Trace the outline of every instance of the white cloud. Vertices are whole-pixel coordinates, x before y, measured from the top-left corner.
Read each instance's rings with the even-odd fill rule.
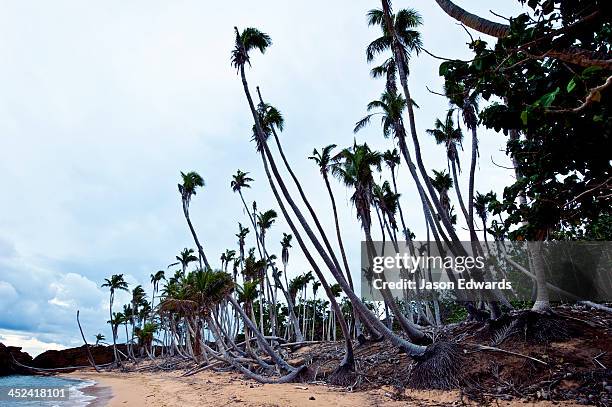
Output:
[[[15,331],[0,329],[0,342],[7,346],[12,346],[21,347],[23,351],[34,357],[47,350],[56,350],[63,349],[66,347],[62,344],[51,342],[44,342],[29,334]]]
[[[251,86],[261,85],[265,97],[285,114],[286,130],[282,137],[286,152],[326,230],[334,231],[329,202],[318,172],[308,157],[313,148],[335,143],[343,147],[353,142],[352,125],[365,114],[365,105],[380,94],[383,84],[370,79],[364,48],[379,32],[365,23],[365,12],[377,4],[364,0],[346,0],[330,2],[292,2],[273,0],[260,4],[245,0],[213,3],[194,0],[81,2],[76,0],[38,1],[4,3],[0,19],[0,52],[5,58],[0,67],[0,188],[5,199],[0,200],[0,277],[7,285],[0,285],[0,327],[34,332],[52,342],[80,345],[75,322],[76,309],[80,309],[87,335],[106,331],[108,293],[98,287],[106,276],[124,273],[132,286],[140,282],[148,289],[149,274],[166,266],[183,247],[194,247],[181,212],[176,186],[180,170],[197,170],[208,184],[192,201],[192,219],[209,257],[216,265],[221,252],[235,244],[236,222],[249,223],[239,200],[228,185],[237,168],[248,171],[256,181],[246,195],[247,202],[257,201],[260,209],[276,207],[251,139],[251,121],[240,82],[229,62],[234,27],[256,26],[271,34],[274,44],[265,56],[254,56],[248,75]],[[423,36],[426,47],[439,55],[469,59],[466,33],[432,3],[414,5],[424,16]],[[415,112],[420,133],[446,112],[446,101],[426,91],[425,85],[439,90],[438,62],[423,54],[412,59],[410,83],[414,99],[422,107]],[[491,165],[490,158],[505,166],[504,137],[482,129],[480,136],[481,157],[476,182],[478,191],[498,191],[511,180],[509,171]],[[354,274],[359,270],[359,244],[362,234],[344,188],[334,183],[346,246]],[[403,208],[410,228],[422,237],[425,228],[416,192],[404,167],[398,176]],[[423,156],[429,169],[446,167],[444,151],[423,136]],[[381,151],[391,146],[375,125],[356,137]],[[280,237],[289,229],[281,218],[269,233],[269,249],[278,253]],[[289,274],[293,275],[309,268],[296,245],[291,254]],[[482,0],[469,2],[469,11],[488,13],[490,2]],[[497,11],[508,16],[518,5],[509,2],[495,5]],[[127,300],[127,294],[119,294],[118,302]]]

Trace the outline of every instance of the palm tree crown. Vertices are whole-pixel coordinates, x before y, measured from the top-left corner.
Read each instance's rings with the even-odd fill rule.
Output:
[[[330,168],[331,158],[332,160],[331,154],[332,150],[337,146],[335,144],[331,144],[322,148],[320,153],[316,148],[313,151],[312,155],[308,158],[313,160],[319,167],[322,175],[327,176]]]
[[[380,153],[371,150],[367,144],[359,145],[355,142],[353,147],[345,149],[334,158],[337,164],[332,167],[332,174],[347,186],[355,190],[351,198],[357,210],[357,216],[361,221],[363,226],[369,228],[371,224],[370,211],[372,200],[372,188],[374,184],[373,172],[372,167],[380,171],[381,167],[382,157]]]
[[[196,189],[199,187],[204,187],[205,183],[202,177],[196,172],[192,171],[186,173],[181,172],[182,184],[178,184],[178,188],[183,200],[186,204],[188,206],[192,196],[196,194]]]
[[[238,169],[237,172],[234,176],[230,184],[231,187],[234,192],[239,192],[243,188],[250,188],[250,182],[254,181],[252,178],[248,177],[249,172],[244,172]]]
[[[422,42],[420,33],[414,29],[422,24],[422,19],[419,13],[412,9],[403,9],[391,16],[394,30],[399,42],[404,55],[404,60],[406,63],[409,59],[410,52],[414,51],[418,54],[422,47]],[[383,35],[369,44],[366,50],[366,54],[368,62],[372,61],[378,54],[390,49],[393,44],[392,38],[384,22],[384,14],[382,9],[374,9],[367,12],[368,26],[379,25]]]
[[[272,43],[270,36],[262,32],[255,28],[251,28],[251,27],[244,29],[241,34],[237,27],[234,27],[236,36],[235,41],[235,47],[232,52],[231,59],[232,65],[238,69],[248,63],[250,66],[250,59],[249,52],[254,49],[258,49],[261,53],[265,53],[266,50]]]
[[[111,293],[113,293],[118,290],[128,291],[128,283],[124,279],[123,274],[113,274],[110,279],[106,278],[104,283],[100,287],[106,287],[110,289]]]
[[[437,144],[440,145],[445,145],[447,152],[447,156],[450,163],[455,162],[460,172],[460,166],[457,146],[462,147],[463,135],[461,128],[455,126],[452,116],[453,112],[451,108],[448,112],[444,123],[440,119],[436,119],[434,124],[435,128],[433,129],[427,129],[426,132],[434,137]]]

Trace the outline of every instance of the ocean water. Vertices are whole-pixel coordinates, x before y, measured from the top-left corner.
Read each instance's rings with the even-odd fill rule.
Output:
[[[17,400],[11,401],[4,398],[0,400],[0,406],[5,407],[31,407],[35,406],[40,407],[79,407],[88,405],[96,398],[85,394],[81,390],[86,387],[91,386],[96,382],[64,378],[53,376],[28,376],[14,375],[10,376],[0,377],[0,391],[6,394],[8,388],[66,388],[68,392],[68,400]]]

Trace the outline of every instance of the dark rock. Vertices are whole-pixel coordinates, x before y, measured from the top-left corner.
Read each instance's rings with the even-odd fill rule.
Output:
[[[315,397],[314,396],[310,396],[309,399],[310,400],[315,400]]]
[[[32,361],[32,366],[47,369],[86,366],[90,366],[85,345],[82,346],[75,348],[71,348],[60,350],[49,350],[39,355]],[[100,346],[90,346],[90,350],[96,364],[99,365],[111,363],[114,359],[112,346]],[[117,348],[125,354],[127,352],[125,345],[118,345]]]
[[[32,361],[32,357],[26,352],[22,352],[20,347],[5,346],[4,344],[0,343],[0,376],[4,376],[14,374],[28,374],[27,370],[14,363],[14,360],[24,365],[31,365]]]

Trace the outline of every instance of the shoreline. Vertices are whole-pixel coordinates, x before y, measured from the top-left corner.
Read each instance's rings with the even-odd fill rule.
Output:
[[[350,392],[344,389],[326,385],[308,383],[262,384],[246,379],[235,373],[202,372],[191,377],[181,377],[181,372],[132,373],[112,372],[96,373],[93,369],[76,371],[61,376],[69,378],[94,381],[94,385],[81,389],[85,394],[97,397],[87,406],[100,407],[141,406],[188,407],[199,407],[203,405],[214,407],[233,405],[244,407],[309,407],[328,406],[349,407],[372,406],[388,407],[423,406],[451,406],[461,401],[461,395],[459,391],[430,390],[426,391],[407,390],[398,401],[396,392],[390,385],[373,390]],[[498,405],[507,407],[530,406],[546,407],[575,405],[574,403],[558,401],[553,403],[546,401],[535,402],[517,399],[510,401],[498,400]]]

